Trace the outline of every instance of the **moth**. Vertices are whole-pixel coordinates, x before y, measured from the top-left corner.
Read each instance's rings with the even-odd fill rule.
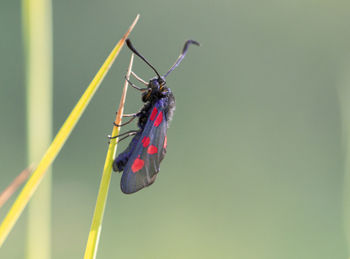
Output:
[[[158,72],[134,47],[128,38],[126,42],[129,49],[140,58],[155,72],[156,76],[147,82],[142,79],[132,72],[132,74],[135,78],[146,86],[145,88],[140,88],[128,80],[128,84],[142,93],[142,101],[145,103],[142,109],[137,113],[125,115],[122,117],[132,117],[127,122],[117,126],[122,126],[127,124],[138,117],[138,129],[129,131],[111,138],[122,137],[118,140],[120,141],[130,136],[134,136],[126,149],[116,157],[113,163],[113,170],[117,172],[123,171],[120,185],[123,193],[128,194],[134,193],[145,187],[151,185],[155,180],[159,171],[160,164],[166,154],[167,142],[167,130],[175,109],[175,98],[171,90],[166,84],[165,78],[179,65],[186,55],[189,45],[193,44],[199,46],[200,44],[192,39],[185,42],[182,52],[173,65],[165,75],[161,76]]]

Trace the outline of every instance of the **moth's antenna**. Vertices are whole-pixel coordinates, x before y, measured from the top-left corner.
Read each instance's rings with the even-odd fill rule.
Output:
[[[157,74],[158,78],[162,78],[161,77],[155,68],[140,54],[138,52],[134,47],[131,42],[130,39],[126,39],[126,43],[129,49],[139,57],[154,70],[155,73]]]
[[[193,40],[187,40],[183,48],[182,52],[174,64],[170,69],[164,76],[164,78],[168,76],[170,72],[172,72],[181,62],[185,56],[187,52],[188,48],[189,45],[192,44],[199,46],[201,45],[197,42]]]

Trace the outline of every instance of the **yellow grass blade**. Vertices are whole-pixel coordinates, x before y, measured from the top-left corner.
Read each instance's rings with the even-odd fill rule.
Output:
[[[59,131],[34,172],[22,190],[17,199],[3,221],[0,226],[0,247],[1,247],[12,228],[40,183],[47,169],[56,157],[68,137],[94,94],[120,51],[126,39],[138,20],[139,16],[138,15],[129,29],[123,37],[114,48],[101,67],[84,93],[68,117]]]
[[[107,153],[103,172],[96,203],[94,214],[87,243],[85,252],[84,259],[92,259],[96,258],[97,250],[101,231],[104,212],[106,202],[108,193],[111,175],[113,159],[115,155],[117,147],[117,139],[111,139]],[[126,79],[125,82],[124,87],[117,114],[115,124],[119,125],[121,122],[127,90],[128,83]],[[133,61],[133,54],[132,54],[127,74],[127,78],[129,79],[132,67]],[[114,127],[111,136],[115,136],[119,134],[120,127]]]

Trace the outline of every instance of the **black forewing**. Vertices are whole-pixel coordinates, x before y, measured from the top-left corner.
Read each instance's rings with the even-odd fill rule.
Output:
[[[141,189],[152,184],[155,180],[156,176],[159,171],[159,166],[166,152],[166,147],[164,143],[166,140],[167,124],[164,102],[158,101],[151,110],[152,112],[155,108],[157,112],[156,116],[150,115],[140,138],[124,169],[121,181],[121,188],[123,192],[128,194],[136,192]],[[141,168],[135,172],[135,169]],[[158,117],[161,116],[162,120]]]

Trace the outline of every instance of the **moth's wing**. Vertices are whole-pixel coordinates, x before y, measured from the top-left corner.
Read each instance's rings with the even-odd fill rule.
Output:
[[[123,171],[123,174],[121,180],[121,188],[124,193],[128,194],[136,192],[141,189],[152,184],[155,180],[158,172],[160,163],[164,157],[166,152],[166,142],[167,122],[165,115],[163,106],[158,103],[156,103],[153,108],[140,138]]]

